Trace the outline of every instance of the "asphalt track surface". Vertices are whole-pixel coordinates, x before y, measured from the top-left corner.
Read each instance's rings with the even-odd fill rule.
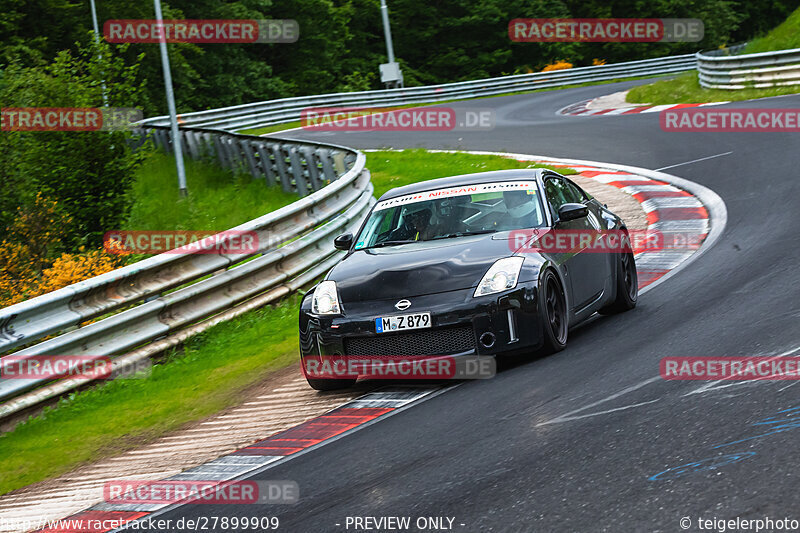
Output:
[[[800,519],[800,480],[797,445],[800,440],[800,411],[784,411],[800,406],[800,390],[795,381],[749,382],[732,385],[659,379],[659,360],[666,356],[748,356],[785,354],[800,346],[800,199],[800,141],[790,133],[665,133],[659,128],[658,113],[623,116],[568,117],[554,114],[568,104],[624,89],[638,82],[625,83],[478,100],[452,106],[496,109],[496,128],[490,132],[428,133],[292,133],[292,137],[330,141],[359,148],[415,147],[504,151],[618,163],[657,169],[732,151],[726,155],[665,170],[713,189],[727,204],[728,222],[721,239],[693,264],[642,297],[636,310],[616,317],[604,317],[571,332],[568,348],[559,354],[506,365],[494,379],[465,383],[389,418],[251,477],[260,480],[295,480],[300,486],[300,502],[293,506],[187,505],[163,513],[157,518],[278,515],[282,532],[346,531],[347,517],[410,517],[413,531],[418,517],[452,517],[454,531],[682,531],[680,519],[691,519],[690,531],[699,531],[697,519]],[[722,106],[749,108],[799,108],[800,96],[790,96]]]

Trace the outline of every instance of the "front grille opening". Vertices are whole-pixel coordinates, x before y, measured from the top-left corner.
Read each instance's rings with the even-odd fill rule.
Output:
[[[412,331],[408,332],[379,334],[367,337],[349,337],[344,339],[345,355],[360,356],[382,356],[447,355],[475,350],[475,339],[472,326]]]

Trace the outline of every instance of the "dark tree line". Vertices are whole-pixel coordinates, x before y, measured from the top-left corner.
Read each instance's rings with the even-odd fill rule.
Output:
[[[540,0],[388,0],[396,53],[402,65],[407,85],[439,83],[539,70],[557,59],[588,66],[594,58],[615,62],[693,51],[746,40],[776,26],[797,6],[794,0]],[[164,0],[164,18],[221,19],[246,18],[292,18],[300,22],[301,39],[295,44],[200,45],[184,44],[170,46],[178,108],[183,112],[276,98],[336,91],[379,89],[378,65],[386,60],[378,0]],[[45,65],[61,50],[76,50],[76,43],[86,44],[92,26],[88,0],[0,0],[0,68],[16,61],[25,66]],[[530,17],[701,18],[705,24],[705,39],[700,43],[510,43],[506,30],[509,19]],[[150,115],[166,111],[157,44],[134,44],[121,54],[130,65],[143,53],[139,74],[146,87],[139,105]],[[153,19],[151,0],[96,0],[100,22],[110,19]]]

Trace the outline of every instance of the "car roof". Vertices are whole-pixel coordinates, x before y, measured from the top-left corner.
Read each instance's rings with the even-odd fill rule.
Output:
[[[511,180],[534,179],[542,177],[544,173],[555,173],[545,169],[511,169],[467,174],[423,181],[389,190],[380,197],[379,201],[424,191],[463,185],[498,182]]]

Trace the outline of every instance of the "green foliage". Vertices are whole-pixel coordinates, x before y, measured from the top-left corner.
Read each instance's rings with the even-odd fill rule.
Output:
[[[766,32],[785,19],[796,7],[796,0],[771,0],[767,3],[744,0],[512,0],[390,0],[389,9],[396,52],[407,86],[441,83],[538,70],[559,59],[578,66],[591,65],[593,58],[614,62],[690,52],[746,40]],[[169,48],[178,112],[186,112],[270,99],[338,91],[379,89],[378,65],[387,60],[378,0],[163,0],[164,18],[221,19],[247,19],[292,18],[300,23],[300,39],[294,44],[172,44]],[[90,39],[91,19],[87,3],[70,0],[5,0],[0,29],[0,65],[17,60],[26,66],[44,65],[64,49],[77,50],[76,42],[86,45]],[[510,19],[547,17],[698,18],[705,22],[705,39],[700,43],[513,43],[506,34]],[[149,115],[166,113],[160,57],[157,44],[134,44],[119,53],[127,64],[140,63],[138,75],[145,85],[145,93],[138,105]],[[152,2],[104,0],[97,3],[99,23],[112,19],[153,19]]]
[[[250,175],[232,176],[228,171],[210,163],[185,160],[188,185],[188,198],[179,198],[174,157],[158,152],[150,155],[136,173],[129,200],[132,205],[129,218],[122,226],[109,229],[151,230],[223,231],[278,209],[299,199],[296,194],[284,192],[277,186],[267,187],[263,180],[255,180]]]
[[[744,52],[745,53],[754,53],[796,48],[800,48],[800,8],[798,8],[781,24],[762,37],[755,39],[749,43]]]
[[[337,91],[342,92],[348,92],[367,91],[372,88],[372,82],[376,77],[375,73],[371,72],[363,73],[359,71],[355,71],[350,74],[344,75],[343,80],[337,88]]]
[[[126,217],[129,207],[126,195],[139,162],[145,152],[133,153],[128,143],[130,132],[22,132],[4,131],[0,136],[0,175],[4,185],[0,193],[2,227],[8,227],[16,206],[31,206],[37,191],[58,202],[59,208],[73,220],[67,232],[67,248],[74,248],[80,245],[99,246],[104,232],[118,225]],[[143,83],[138,80],[137,65],[128,66],[105,45],[96,46],[90,41],[89,46],[79,47],[77,52],[63,51],[58,53],[52,63],[42,66],[26,67],[17,62],[11,64],[0,79],[0,102],[6,107],[102,107],[104,89],[101,80],[105,80],[109,106],[133,107],[144,98]]]
[[[367,165],[371,172],[371,181],[374,186],[374,196],[379,197],[390,189],[422,181],[461,174],[465,174],[498,170],[536,168],[553,168],[551,167],[499,156],[490,156],[465,153],[434,153],[421,149],[410,149],[398,151],[376,151],[367,153]],[[554,169],[565,176],[577,173],[572,169]]]

